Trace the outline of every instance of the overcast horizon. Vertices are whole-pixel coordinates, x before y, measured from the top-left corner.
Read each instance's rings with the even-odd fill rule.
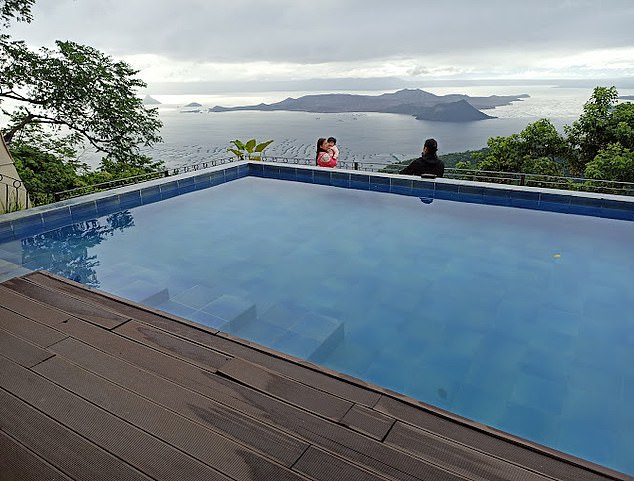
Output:
[[[321,79],[324,85],[386,84],[386,88],[441,82],[457,84],[486,78],[492,82],[572,79],[579,81],[634,78],[634,0],[536,0],[532,2],[447,0],[443,3],[417,0],[396,0],[388,3],[375,0],[323,0],[318,4],[305,0],[234,0],[230,2],[143,0],[58,0],[51,2],[39,0],[34,7],[32,24],[12,24],[8,31],[14,39],[24,39],[31,47],[52,46],[55,40],[70,40],[93,46],[117,59],[124,60],[140,71],[138,76],[150,85],[187,83],[214,85],[272,86],[309,84],[312,79]]]

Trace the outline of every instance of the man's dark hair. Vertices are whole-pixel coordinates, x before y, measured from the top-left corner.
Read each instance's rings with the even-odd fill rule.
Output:
[[[432,138],[425,140],[424,147],[425,147],[429,150],[432,155],[436,153],[438,149],[438,146],[436,140]]]
[[[336,139],[334,137],[330,137],[326,140],[329,142],[334,142],[332,143],[336,144]]]

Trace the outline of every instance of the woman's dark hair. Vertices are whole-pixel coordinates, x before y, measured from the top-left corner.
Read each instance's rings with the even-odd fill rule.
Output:
[[[437,143],[435,139],[431,138],[432,139],[427,139],[424,144],[424,145],[428,150],[430,155],[435,156],[438,149],[438,147]]]
[[[317,142],[316,156],[316,160],[318,159],[320,151],[321,152],[328,152],[320,146],[325,142],[326,142],[326,138],[319,138]]]

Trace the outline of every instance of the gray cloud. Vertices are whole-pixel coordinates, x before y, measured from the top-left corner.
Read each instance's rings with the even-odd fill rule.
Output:
[[[442,2],[427,0],[283,0],[103,0],[40,0],[35,7],[35,21],[30,25],[16,25],[11,31],[35,44],[48,44],[54,39],[69,39],[92,45],[113,55],[155,54],[182,61],[235,63],[259,61],[311,64],[415,58],[454,66],[462,63],[491,68],[497,61],[522,56],[528,61],[555,55],[571,54],[591,49],[633,47],[634,3],[630,0],[534,0],[530,2],[503,0],[446,0]],[[428,66],[413,63],[410,70],[416,73],[424,73]]]

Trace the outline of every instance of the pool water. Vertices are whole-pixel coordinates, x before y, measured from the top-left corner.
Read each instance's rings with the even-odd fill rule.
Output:
[[[437,200],[248,177],[232,182],[25,239],[20,246],[24,268],[46,270],[240,336],[400,392],[474,420],[624,472],[634,474],[634,294],[634,222]],[[0,252],[15,249],[15,243],[0,246]]]

